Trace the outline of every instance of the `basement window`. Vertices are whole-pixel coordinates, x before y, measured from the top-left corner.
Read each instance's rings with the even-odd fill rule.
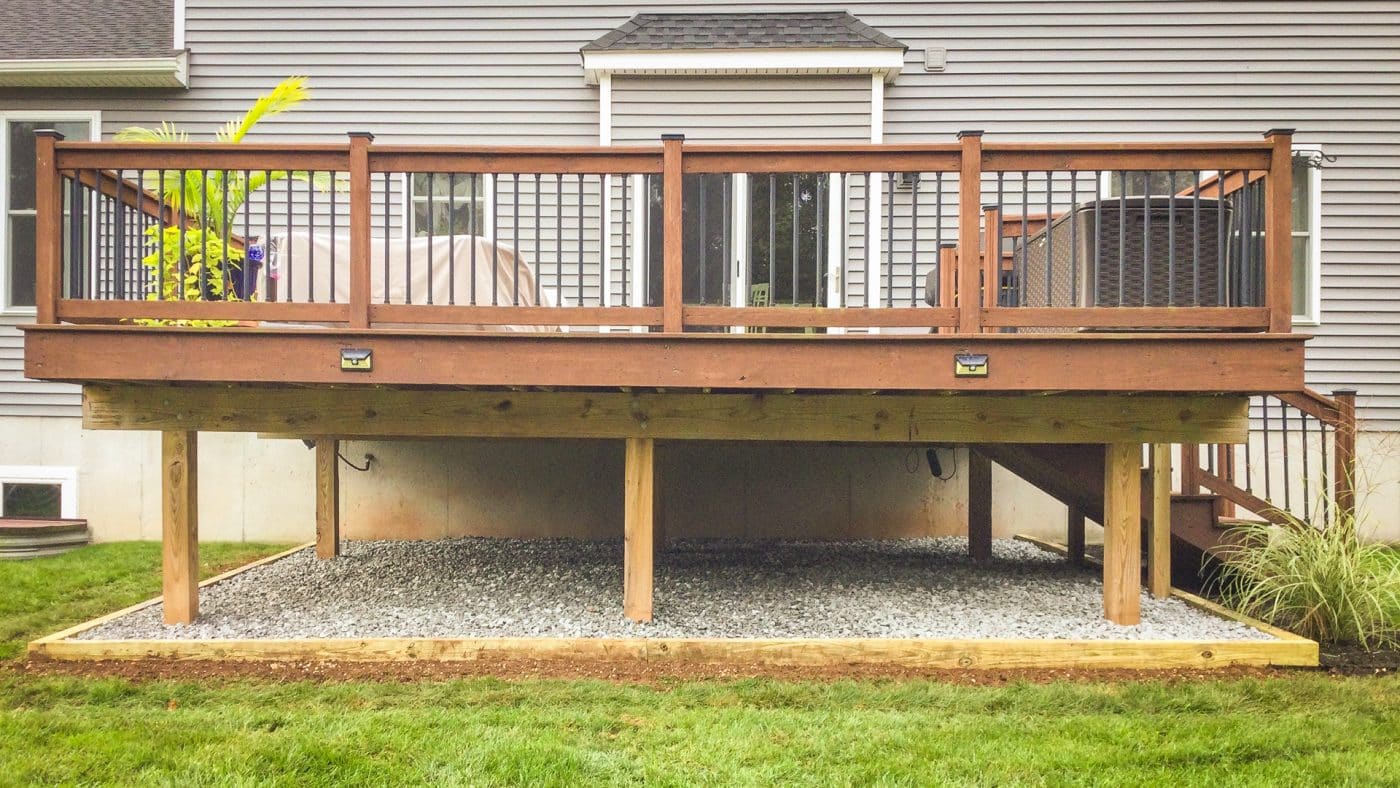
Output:
[[[77,477],[75,468],[29,467],[25,466],[13,467],[0,466],[0,517],[23,519],[71,519],[77,516]]]

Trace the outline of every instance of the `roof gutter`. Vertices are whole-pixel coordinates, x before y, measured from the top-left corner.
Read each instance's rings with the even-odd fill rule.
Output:
[[[170,56],[143,58],[43,59],[22,59],[0,60],[0,87],[88,87],[111,88],[188,88],[188,52],[180,52]]]
[[[903,68],[905,52],[902,48],[775,48],[766,49],[629,50],[623,51],[586,49],[581,52],[587,84],[596,84],[601,75],[737,75],[760,74],[817,74],[832,75],[873,74],[881,76],[886,83],[893,82]]]

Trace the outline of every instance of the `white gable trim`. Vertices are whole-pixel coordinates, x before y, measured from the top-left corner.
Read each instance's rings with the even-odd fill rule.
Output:
[[[877,75],[885,82],[892,82],[904,66],[904,52],[900,49],[843,48],[839,49],[726,49],[635,51],[583,51],[582,56],[587,84],[597,84],[603,75],[838,75],[867,74]]]

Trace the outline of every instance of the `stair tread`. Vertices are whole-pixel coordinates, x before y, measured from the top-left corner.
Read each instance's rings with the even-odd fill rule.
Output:
[[[1220,517],[1216,519],[1217,527],[1224,528],[1247,526],[1266,525],[1270,523],[1266,520],[1255,518]]]

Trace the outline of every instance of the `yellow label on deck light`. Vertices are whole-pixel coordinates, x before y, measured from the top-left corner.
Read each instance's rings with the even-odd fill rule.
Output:
[[[347,348],[340,351],[340,364],[342,371],[351,371],[368,372],[372,370],[372,350]]]
[[[985,354],[969,354],[962,353],[955,354],[954,361],[955,377],[987,377],[989,373],[989,357]]]

